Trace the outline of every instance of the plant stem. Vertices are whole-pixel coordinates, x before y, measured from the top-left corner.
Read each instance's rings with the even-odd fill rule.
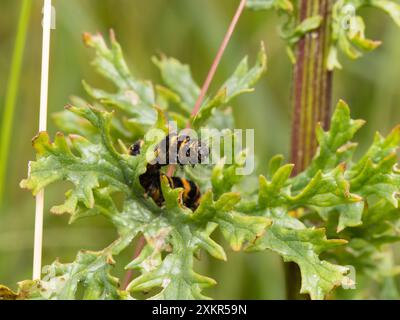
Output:
[[[221,60],[221,59],[230,40],[241,15],[246,5],[246,0],[241,0],[238,7],[236,12],[230,24],[226,34],[223,40],[215,58],[203,85],[199,96],[192,111],[191,116],[192,117],[196,116],[200,109],[207,92]],[[190,127],[190,120],[187,125],[187,127]]]
[[[317,30],[308,34],[298,42],[296,56],[297,60],[294,67],[293,84],[293,115],[291,149],[291,161],[296,165],[294,175],[304,170],[310,162],[316,150],[317,145],[315,134],[315,128],[317,123],[321,123],[325,129],[328,126],[332,107],[332,72],[327,70],[326,64],[330,38],[330,17],[333,0],[299,0],[299,20],[301,21],[309,17],[314,16],[319,14],[323,19],[321,27]]]
[[[138,257],[146,244],[146,241],[143,235],[138,239],[138,241],[135,247],[134,253],[132,257],[132,261],[133,260]],[[133,273],[133,272],[130,268],[126,273],[122,284],[121,286],[121,290],[125,290],[129,284],[131,280]]]
[[[298,21],[300,22],[309,17],[320,15],[323,19],[321,26],[316,30],[305,35],[299,42],[296,49],[296,64],[294,65],[293,80],[293,91],[292,95],[293,111],[291,147],[291,161],[295,166],[293,174],[295,175],[301,172],[307,167],[315,153],[317,146],[315,131],[316,125],[320,122],[325,129],[328,127],[332,108],[332,72],[327,70],[327,60],[331,30],[331,13],[333,0],[298,0]],[[288,299],[296,299],[303,298],[299,295],[301,278],[298,267],[294,263],[290,263],[285,266],[287,294]]]
[[[203,84],[199,95],[196,101],[190,116],[192,118],[196,116],[200,109],[205,98],[210,85],[214,77],[218,67],[220,63],[224,53],[232,37],[234,31],[236,27],[242,13],[245,8],[247,0],[241,0],[226,33],[222,42],[215,57],[205,80]],[[171,177],[175,171],[175,165],[170,165],[167,171],[167,176]],[[186,125],[186,128],[190,128],[191,124],[191,119],[189,119]]]
[[[12,58],[11,67],[7,90],[6,94],[4,112],[1,126],[0,141],[0,209],[3,205],[5,185],[7,171],[8,157],[8,153],[11,141],[11,136],[12,130],[19,84],[25,46],[27,31],[29,23],[32,1],[30,0],[23,0],[21,7],[15,44]]]

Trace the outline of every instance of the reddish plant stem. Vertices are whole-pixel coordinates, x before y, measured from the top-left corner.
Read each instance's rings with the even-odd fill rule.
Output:
[[[144,247],[146,243],[144,236],[140,236],[136,245],[133,256],[132,255],[132,260],[136,259],[140,254]],[[121,288],[123,290],[125,290],[129,284],[131,279],[133,275],[133,270],[131,269],[126,272]]]
[[[196,116],[199,111],[201,107],[210,85],[214,77],[223,55],[232,36],[241,15],[246,5],[247,0],[241,0],[234,16],[231,22],[227,32],[223,40],[202,87],[198,98],[191,113],[190,117],[192,118]],[[139,255],[146,243],[145,239],[142,235],[139,239],[133,258],[134,259]],[[129,270],[126,274],[123,282],[122,289],[126,289],[129,284],[132,277],[132,270]],[[170,178],[174,173],[175,169],[175,165],[170,165],[167,170],[167,174]],[[190,128],[190,118],[187,123],[186,128]]]
[[[292,96],[293,112],[291,146],[291,162],[296,165],[292,175],[297,175],[307,167],[316,151],[317,145],[315,129],[319,122],[326,129],[329,124],[332,106],[332,72],[327,70],[327,58],[330,41],[331,25],[330,21],[333,0],[298,0],[299,23],[310,16],[320,15],[323,19],[321,26],[316,30],[305,35],[297,44],[296,55],[296,61],[293,74],[293,92]],[[305,295],[300,295],[301,277],[298,266],[293,263],[286,263],[285,267],[286,287],[288,299],[304,299]]]
[[[293,82],[293,113],[291,147],[291,162],[295,164],[294,174],[301,172],[310,162],[316,150],[315,130],[317,123],[321,123],[324,128],[327,128],[329,124],[332,106],[332,72],[327,70],[326,64],[330,35],[330,19],[332,4],[333,0],[299,0],[299,22],[308,17],[318,14],[324,19],[319,29],[307,34],[299,42],[297,46],[296,57],[296,63],[294,67]]]
[[[211,83],[221,59],[230,40],[241,15],[244,9],[246,4],[246,0],[241,0],[236,12],[231,22],[227,32],[223,40],[215,58],[203,85],[199,96],[191,113],[191,117],[194,117],[198,113]],[[188,126],[190,126],[190,122],[188,122]]]
[[[195,117],[200,110],[201,107],[210,85],[214,77],[223,55],[232,36],[241,15],[245,7],[247,0],[241,0],[241,1],[232,20],[218,51],[205,80],[190,116],[191,118]],[[176,166],[174,165],[170,165],[167,171],[167,176],[171,177],[174,174]],[[186,128],[190,128],[191,124],[189,119],[186,125]]]

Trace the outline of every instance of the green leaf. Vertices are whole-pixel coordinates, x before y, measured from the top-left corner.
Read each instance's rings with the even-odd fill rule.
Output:
[[[270,219],[263,217],[256,217],[242,214],[238,212],[232,211],[234,212],[227,212],[223,214],[217,214],[215,221],[219,224],[222,233],[225,239],[229,242],[231,247],[235,251],[240,251],[243,247],[247,247],[253,243],[256,239],[260,237],[265,233],[265,229],[270,226],[272,221]]]
[[[64,300],[75,299],[79,284],[85,288],[83,299],[88,300],[114,300],[123,299],[127,295],[119,290],[119,284],[118,280],[109,274],[113,263],[112,256],[105,253],[85,252],[80,252],[75,262],[70,264],[61,264],[56,262],[45,268],[45,276],[42,283],[44,283],[48,280],[48,290],[45,294],[46,299],[50,299],[55,298]],[[50,290],[53,284],[55,290]]]
[[[168,87],[178,94],[178,96],[183,100],[181,105],[184,111],[190,114],[200,93],[200,89],[193,79],[189,66],[181,64],[179,61],[173,58],[168,58],[162,55],[160,59],[154,57],[153,61],[160,70],[162,78]]]
[[[325,175],[320,170],[315,174],[301,190],[294,191],[291,185],[296,179],[289,179],[294,165],[289,164],[278,169],[273,176],[270,182],[264,176],[260,176],[259,203],[259,207],[263,209],[268,208],[282,206],[287,208],[305,206],[329,207],[336,204],[345,203],[352,203],[361,201],[363,199],[357,195],[350,193],[349,184],[344,178],[343,171],[341,165]]]
[[[381,45],[381,41],[375,41],[368,39],[365,38],[365,25],[363,19],[359,17],[355,17],[353,21],[353,24],[349,34],[349,38],[352,43],[357,46],[363,50],[367,51],[371,51],[377,48],[377,47]]]
[[[115,150],[109,137],[109,130],[111,113],[102,112],[92,109],[80,109],[71,107],[70,109],[76,113],[82,113],[90,123],[102,126],[103,144],[93,144],[84,138],[76,135],[71,136],[67,138],[61,133],[57,134],[54,143],[50,142],[49,135],[45,132],[41,132],[34,140],[33,144],[38,156],[38,160],[30,163],[30,173],[29,178],[21,182],[21,187],[32,190],[34,196],[45,187],[54,182],[66,180],[72,182],[75,188],[67,192],[67,201],[62,205],[51,208],[53,212],[59,214],[67,212],[73,215],[79,202],[83,203],[87,208],[92,208],[94,205],[93,189],[97,188],[102,183],[112,186],[130,195],[130,190],[126,183],[129,178],[127,175],[130,168],[121,161],[122,157]],[[72,152],[70,145],[76,153]]]
[[[73,113],[66,110],[62,110],[64,111],[53,113],[51,116],[56,126],[65,134],[77,134],[85,137],[90,140],[95,141],[99,140],[96,129],[91,125],[89,121],[85,119],[80,117]],[[86,107],[90,104],[88,102],[78,97],[73,96],[71,99],[72,104],[79,107]]]
[[[339,212],[338,233],[346,227],[354,227],[362,224],[362,215],[364,207],[375,198],[385,199],[395,207],[399,206],[397,195],[400,189],[399,176],[395,169],[397,158],[396,153],[400,143],[400,128],[396,127],[386,138],[377,133],[374,142],[368,151],[357,161],[353,163],[353,156],[356,144],[351,142],[354,135],[365,122],[358,120],[352,120],[348,106],[342,100],[338,105],[334,113],[329,131],[325,132],[318,126],[317,131],[317,137],[319,144],[319,149],[310,166],[302,173],[293,179],[293,191],[299,191],[318,177],[323,181],[332,181],[321,187],[327,188],[330,184],[332,193],[338,195],[340,189],[342,194],[341,199],[331,201],[332,208],[327,202],[326,208],[315,208],[326,220],[328,212]],[[335,183],[332,178],[336,179],[337,190],[335,192]],[[299,198],[294,201],[299,203]],[[343,202],[347,199],[349,203]],[[322,179],[324,175],[326,179]]]
[[[206,297],[201,294],[201,289],[211,286],[216,282],[209,278],[201,276],[193,271],[193,254],[200,248],[204,249],[210,253],[214,257],[225,260],[226,256],[222,248],[209,237],[217,225],[205,222],[204,224],[190,224],[190,210],[183,207],[180,202],[180,196],[183,191],[182,189],[171,189],[166,178],[162,179],[162,189],[166,204],[165,219],[174,224],[173,228],[171,227],[168,236],[168,240],[171,244],[172,250],[167,256],[152,269],[132,281],[128,286],[127,290],[132,292],[137,291],[148,290],[155,287],[161,287],[162,291],[153,298],[156,299],[162,298],[167,299],[201,299]],[[158,242],[147,242],[154,247],[159,245]],[[138,267],[138,263],[133,263],[129,267]],[[149,257],[153,259],[150,255],[143,260],[148,261]]]
[[[395,23],[400,26],[400,5],[394,1],[386,0],[340,0],[335,2],[332,12],[332,43],[330,46],[328,58],[328,69],[341,68],[341,65],[338,59],[338,49],[342,50],[350,59],[357,59],[364,54],[357,49],[365,51],[370,51],[375,49],[380,46],[381,42],[368,39],[365,35],[365,24],[363,18],[357,14],[361,8],[370,6],[382,10],[391,16]]]
[[[313,16],[303,20],[303,21],[294,28],[290,33],[285,35],[284,37],[288,42],[291,46],[297,43],[306,34],[319,28],[322,22],[322,17],[320,16]]]
[[[235,252],[251,244],[264,233],[266,228],[271,224],[271,219],[264,217],[254,216],[248,215],[235,211],[236,206],[240,200],[240,195],[237,193],[224,193],[215,203],[213,200],[213,196],[211,192],[205,194],[199,207],[196,211],[193,216],[194,219],[200,221],[212,221],[218,224],[224,237],[229,243],[231,247]]]
[[[44,276],[42,280],[32,281],[28,280],[19,283],[19,291],[10,295],[11,291],[6,291],[6,298],[15,299],[29,299],[36,300],[40,299],[53,300],[76,300],[80,286],[82,288],[83,300],[121,300],[128,299],[128,293],[119,289],[119,280],[109,274],[114,264],[112,256],[121,243],[117,241],[109,247],[99,252],[82,251],[78,253],[76,260],[72,263],[66,264],[62,264],[58,261],[44,268]],[[4,297],[4,293],[0,292],[0,296]]]
[[[270,181],[261,175],[260,182],[258,204],[250,210],[272,220],[273,224],[248,250],[255,251],[269,249],[281,255],[285,261],[293,261],[299,265],[302,277],[301,293],[309,293],[312,299],[322,299],[334,288],[346,280],[345,275],[347,268],[319,259],[320,253],[330,250],[347,242],[343,240],[327,240],[324,229],[307,228],[298,218],[290,214],[290,209],[302,207],[323,207],[343,201],[351,201],[347,185],[343,183],[342,171],[336,168],[332,174],[324,175],[320,170],[302,190],[292,196],[290,183],[294,181],[290,177],[294,165],[285,165],[277,169],[274,163],[272,172],[274,172]],[[282,162],[279,158],[271,163]]]
[[[156,117],[153,107],[156,101],[155,94],[153,86],[150,82],[138,80],[133,77],[124,58],[122,50],[115,37],[111,31],[111,47],[109,48],[100,34],[94,35],[84,33],[84,41],[86,45],[96,50],[96,56],[92,64],[101,75],[113,82],[118,89],[117,93],[109,93],[103,90],[93,88],[83,81],[84,87],[90,96],[104,104],[115,107],[126,113],[129,117],[134,118],[139,125],[146,128],[154,124]]]
[[[264,208],[269,207],[275,206],[282,201],[286,201],[281,197],[285,197],[284,192],[283,194],[282,189],[285,185],[290,176],[293,169],[294,165],[288,164],[276,170],[276,171],[272,178],[272,180],[270,183],[264,176],[260,176],[259,181],[260,185],[259,196],[259,202],[260,206]]]
[[[150,265],[154,266],[150,271],[133,280],[127,288],[131,292],[151,289],[155,287],[162,287],[161,292],[152,298],[157,299],[200,299],[205,298],[201,293],[201,289],[215,284],[214,280],[199,275],[193,271],[193,255],[199,248],[203,248],[216,258],[225,260],[226,256],[222,248],[209,237],[218,224],[223,234],[228,240],[233,248],[239,250],[246,242],[251,243],[262,234],[269,223],[268,219],[261,217],[247,217],[231,211],[239,199],[236,194],[224,194],[217,202],[213,202],[211,193],[205,194],[200,206],[193,215],[180,206],[179,199],[179,194],[183,191],[178,189],[172,190],[164,179],[162,188],[168,210],[166,214],[175,221],[175,228],[170,232],[172,251],[161,262],[156,259],[157,263],[148,261],[154,261],[154,255],[148,253],[153,251],[149,248],[145,254],[128,267],[140,268],[144,265]],[[187,223],[179,223],[180,219]],[[188,223],[190,220],[197,223]]]
[[[292,261],[299,265],[302,277],[301,293],[309,293],[312,299],[322,299],[335,287],[340,285],[345,279],[344,275],[348,272],[347,268],[322,261],[318,257],[321,252],[342,245],[346,241],[338,240],[327,240],[323,229],[308,229],[296,230],[284,228],[274,224],[264,236],[256,241],[255,245],[248,250],[252,251],[269,249],[281,255],[286,262]]]
[[[239,205],[239,209],[272,219],[273,224],[250,250],[259,250],[270,249],[283,256],[285,261],[293,261],[299,265],[302,273],[302,292],[309,293],[313,299],[321,299],[336,286],[349,281],[345,275],[345,268],[319,259],[320,253],[324,252],[324,256],[336,260],[337,255],[332,252],[344,252],[349,245],[345,239],[368,239],[371,246],[376,246],[376,249],[371,249],[365,259],[376,253],[380,245],[400,240],[393,222],[398,218],[398,196],[400,187],[396,153],[400,143],[400,130],[398,126],[385,138],[378,133],[371,148],[357,161],[353,162],[353,156],[356,145],[350,141],[364,122],[359,120],[352,120],[348,106],[341,100],[333,114],[330,130],[325,132],[319,127],[317,133],[319,148],[309,167],[302,173],[295,177],[291,177],[292,165],[282,165],[282,157],[275,157],[270,161],[268,179],[261,175],[258,200],[255,204],[251,199],[247,204]],[[307,225],[319,218],[312,215],[314,211],[318,213],[328,225],[330,234],[335,235],[339,232],[344,239],[334,240],[327,240],[323,229],[316,229]],[[340,263],[346,265],[352,264],[348,255],[342,255],[346,257]],[[376,199],[380,201],[377,205],[372,205]],[[336,229],[331,228],[337,224]]]
[[[329,131],[324,132],[321,126],[318,126],[317,131],[317,138],[319,145],[319,150],[307,172],[314,175],[318,169],[330,169],[335,167],[342,162],[347,160],[351,157],[356,145],[348,142],[353,138],[355,134],[366,122],[362,120],[355,120],[351,119],[349,106],[344,101],[340,101],[337,106],[332,117],[331,124]]]
[[[357,126],[351,126],[351,121],[349,121],[347,115],[342,123],[349,124],[341,128],[334,122],[340,122],[339,118],[333,119],[331,131],[323,135],[327,137],[336,130],[341,130],[343,139],[337,141],[330,146],[329,139],[321,140],[320,155],[317,155],[311,168],[315,166],[314,170],[318,167],[329,168],[329,162],[322,159],[322,149],[326,155],[325,159],[329,159],[329,152],[331,155],[330,159],[335,159],[336,163],[340,161],[346,162],[346,170],[344,175],[352,194],[356,194],[363,198],[363,203],[346,206],[339,205],[331,209],[340,213],[339,220],[338,231],[342,230],[346,227],[355,227],[362,223],[361,215],[365,207],[374,203],[375,199],[384,199],[395,208],[399,207],[398,194],[400,189],[399,174],[396,170],[397,158],[397,153],[400,143],[400,128],[396,127],[386,138],[377,133],[374,142],[370,148],[358,161],[354,162],[352,160],[355,145],[349,141],[357,128]],[[336,152],[336,157],[332,155],[335,148],[341,153]],[[342,143],[343,147],[337,147]],[[304,179],[304,175],[298,180]]]
[[[268,178],[272,178],[272,177],[282,165],[282,163],[284,159],[283,155],[277,155],[273,157],[272,157],[268,165],[268,172],[267,176]]]
[[[383,245],[392,243],[400,240],[397,224],[400,216],[400,208],[393,208],[392,204],[382,199],[368,208],[364,213],[362,221],[362,224],[354,228],[347,229],[342,233],[344,237],[352,241],[361,240],[374,247],[374,252]]]
[[[267,58],[263,44],[261,44],[261,48],[258,54],[255,66],[249,69],[248,62],[248,58],[246,57],[242,60],[231,77],[225,82],[217,93],[214,98],[206,101],[202,106],[199,112],[191,119],[193,128],[198,128],[205,124],[212,115],[214,110],[227,105],[234,98],[241,94],[254,91],[253,87],[267,69]]]
[[[152,299],[176,300],[184,300],[207,299],[201,292],[204,288],[207,288],[216,284],[216,282],[210,278],[202,276],[192,271],[193,259],[192,252],[185,252],[183,247],[175,250],[176,253],[168,255],[162,262],[158,268],[135,279],[129,284],[127,290],[131,292],[140,291],[146,291],[155,287],[161,287],[162,291],[157,295],[152,297]]]
[[[231,191],[233,186],[237,184],[242,180],[243,176],[237,175],[237,169],[241,168],[245,165],[246,157],[246,152],[242,151],[235,158],[234,164],[228,165],[225,164],[226,160],[225,158],[220,159],[220,160],[214,167],[211,174],[211,182],[213,191],[216,197],[220,197],[223,193]]]
[[[339,232],[343,231],[346,227],[354,227],[358,226],[362,224],[362,217],[365,207],[365,203],[362,201],[349,204],[337,205],[332,207],[318,208],[314,208],[325,220],[329,220],[329,215],[336,211],[339,215],[339,219],[336,231]]]

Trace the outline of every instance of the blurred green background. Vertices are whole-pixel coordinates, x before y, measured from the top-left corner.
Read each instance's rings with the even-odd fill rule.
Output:
[[[202,83],[237,5],[239,0],[55,0],[56,27],[52,34],[49,98],[49,114],[61,110],[72,94],[86,97],[81,84],[82,78],[98,87],[110,87],[94,72],[89,63],[93,53],[82,45],[81,34],[85,31],[107,33],[109,28],[113,28],[125,52],[126,59],[135,75],[160,83],[160,77],[150,58],[161,52],[191,65],[195,80]],[[12,138],[8,161],[4,204],[0,209],[0,282],[13,288],[18,280],[31,278],[34,211],[34,200],[30,193],[19,189],[18,182],[26,176],[28,160],[35,159],[30,140],[37,133],[38,121],[41,49],[41,0],[33,1],[12,132]],[[245,11],[216,75],[211,90],[216,89],[232,72],[243,56],[249,54],[253,60],[262,39],[266,44],[269,61],[269,71],[258,84],[255,92],[235,100],[234,107],[238,128],[255,128],[256,140],[257,171],[262,172],[270,156],[278,153],[289,154],[290,117],[291,65],[286,55],[283,41],[279,38],[278,29],[279,18],[273,13]],[[361,151],[367,146],[376,130],[386,133],[400,121],[399,103],[400,99],[400,71],[398,60],[400,53],[399,29],[380,12],[365,10],[368,36],[384,40],[383,47],[355,62],[343,58],[344,69],[335,74],[334,100],[342,98],[351,105],[353,117],[366,119],[368,123],[358,136]],[[282,263],[279,257],[273,254],[236,254],[228,250],[228,263],[215,261],[204,255],[198,265],[199,272],[218,280],[218,286],[207,291],[210,296],[221,299],[281,299],[285,297]],[[57,217],[46,214],[45,223],[43,264],[48,264],[58,257],[64,262],[72,260],[79,249],[100,250],[115,239],[115,232],[102,218],[91,219],[68,226],[68,217]],[[0,117],[3,117],[4,101],[22,0],[0,0]],[[64,191],[53,187],[46,192],[46,213],[52,204],[59,203]],[[121,265],[128,261],[133,251],[126,250],[121,258]],[[49,130],[52,135],[57,131],[49,119]],[[122,268],[116,268],[115,275],[123,277]]]

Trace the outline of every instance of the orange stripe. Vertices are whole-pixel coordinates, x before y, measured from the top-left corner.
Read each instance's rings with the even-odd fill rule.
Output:
[[[190,193],[191,187],[189,183],[186,179],[182,178],[181,180],[183,185],[184,191],[184,197],[187,198],[188,196],[189,191]]]

